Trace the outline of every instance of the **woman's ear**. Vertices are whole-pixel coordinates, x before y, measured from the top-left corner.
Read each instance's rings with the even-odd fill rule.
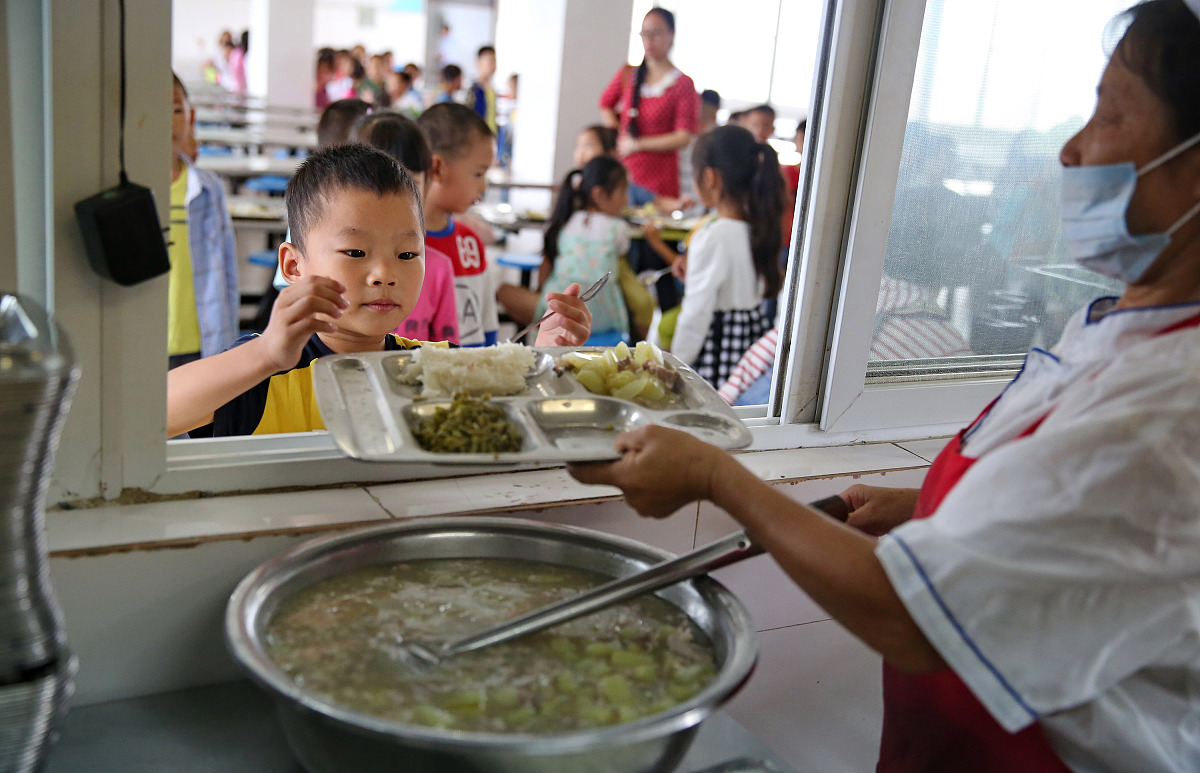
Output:
[[[302,256],[296,246],[289,242],[285,242],[280,245],[278,253],[278,260],[281,273],[287,284],[292,284],[301,277]]]

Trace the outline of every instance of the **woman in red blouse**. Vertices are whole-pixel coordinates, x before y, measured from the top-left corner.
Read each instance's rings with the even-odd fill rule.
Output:
[[[679,197],[678,151],[687,146],[697,132],[699,121],[699,99],[692,79],[675,68],[668,57],[674,38],[674,15],[663,8],[653,8],[645,15],[640,33],[645,53],[643,61],[638,67],[622,66],[602,95],[600,105],[605,125],[619,129],[618,153],[627,167],[632,183],[629,193],[631,203],[639,205],[653,200],[655,196]]]

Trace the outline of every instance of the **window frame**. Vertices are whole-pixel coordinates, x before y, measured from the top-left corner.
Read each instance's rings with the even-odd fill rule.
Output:
[[[807,368],[792,368],[785,388],[789,399],[784,405],[784,415],[807,418],[802,399],[814,399],[820,404],[812,418],[823,431],[839,433],[867,432],[933,425],[959,426],[968,421],[1004,388],[1010,376],[954,377],[911,383],[868,383],[867,366],[875,318],[874,303],[852,303],[853,299],[874,298],[880,287],[912,90],[916,75],[926,3],[892,1],[883,6],[854,180],[843,214],[845,240],[837,273],[837,288],[828,330],[827,357],[818,373],[810,361]],[[824,310],[799,304],[798,317],[820,315]],[[826,278],[816,275],[801,281],[804,290]],[[792,384],[808,384],[808,391],[797,393]],[[818,395],[812,395],[812,381],[819,380]]]
[[[149,324],[166,318],[165,277],[127,289],[97,277],[89,268],[73,213],[73,203],[117,182],[118,152],[118,0],[41,0],[41,61],[28,65],[45,77],[44,104],[34,106],[44,118],[48,286],[53,310],[72,339],[82,375],[64,431],[49,501],[102,497],[113,499],[134,488],[163,495],[196,490],[223,492],[454,476],[481,472],[479,468],[357,462],[342,457],[327,434],[165,442],[165,358],[146,354],[165,350],[165,325]],[[991,384],[925,384],[866,389],[861,311],[847,301],[865,286],[874,298],[882,268],[882,252],[874,264],[863,249],[872,230],[886,238],[887,218],[866,218],[862,193],[874,186],[893,192],[924,1],[829,0],[824,7],[797,217],[783,307],[781,354],[770,405],[738,409],[753,431],[755,450],[919,439],[950,434],[963,414],[946,410],[946,389],[977,409]],[[170,80],[162,75],[170,65],[170,6],[154,0],[129,0],[127,160],[130,178],[154,189],[163,222],[167,222]],[[879,112],[897,104],[889,89],[905,93],[899,133]],[[898,427],[892,417],[902,395],[919,421]],[[847,378],[861,359],[859,378]],[[890,407],[881,412],[871,400]]]

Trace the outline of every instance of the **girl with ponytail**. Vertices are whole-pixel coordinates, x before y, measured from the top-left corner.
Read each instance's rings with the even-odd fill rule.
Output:
[[[631,230],[620,214],[627,203],[627,174],[619,160],[602,154],[567,174],[560,188],[557,201],[544,235],[541,291],[542,295],[532,319],[539,319],[547,310],[546,292],[560,292],[572,283],[590,284],[607,272],[619,275],[619,261],[629,251]],[[616,287],[610,287],[588,303],[592,318],[592,334],[588,341],[589,345],[610,345],[629,340],[628,312],[621,292]]]
[[[692,154],[697,194],[706,207],[716,207],[717,218],[696,232],[689,247],[685,292],[672,343],[672,353],[691,365],[714,386],[720,385],[750,346],[773,326],[760,307],[763,300],[777,296],[783,279],[778,257],[781,249],[780,219],[783,205],[783,183],[776,154],[769,145],[758,143],[746,128],[724,125],[699,136]]]
[[[678,152],[689,145],[699,127],[699,98],[692,79],[680,72],[670,61],[669,53],[674,41],[675,25],[674,15],[666,9],[654,7],[645,15],[640,33],[645,53],[643,61],[636,67],[624,66],[617,73],[601,96],[600,106],[605,125],[619,130],[617,150],[631,176],[630,202],[637,206],[653,201],[656,196],[679,198],[679,177]]]

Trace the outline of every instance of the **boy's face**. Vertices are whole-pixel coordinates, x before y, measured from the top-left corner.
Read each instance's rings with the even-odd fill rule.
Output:
[[[424,276],[424,238],[414,199],[405,193],[378,195],[371,191],[359,189],[334,190],[327,196],[321,217],[307,232],[303,256],[293,245],[285,244],[281,251],[281,268],[289,283],[309,274],[337,280],[346,287],[344,298],[349,304],[341,317],[331,320],[338,329],[321,336],[335,338],[351,346],[375,347],[409,315],[419,298]]]
[[[477,58],[477,68],[480,80],[486,82],[491,80],[495,73],[496,69],[496,61],[495,54],[491,52],[486,52]]]
[[[754,135],[756,140],[760,143],[765,143],[774,133],[774,120],[769,113],[762,111],[753,111],[746,114],[742,124],[746,128]]]
[[[431,177],[430,194],[431,200],[441,209],[450,213],[462,212],[483,198],[487,186],[486,175],[495,158],[494,140],[491,136],[475,135],[466,152],[459,156],[448,158],[435,154]]]
[[[194,120],[194,112],[186,96],[181,88],[175,85],[173,98],[172,135],[172,148],[173,152],[190,156],[190,147],[192,143]]]

